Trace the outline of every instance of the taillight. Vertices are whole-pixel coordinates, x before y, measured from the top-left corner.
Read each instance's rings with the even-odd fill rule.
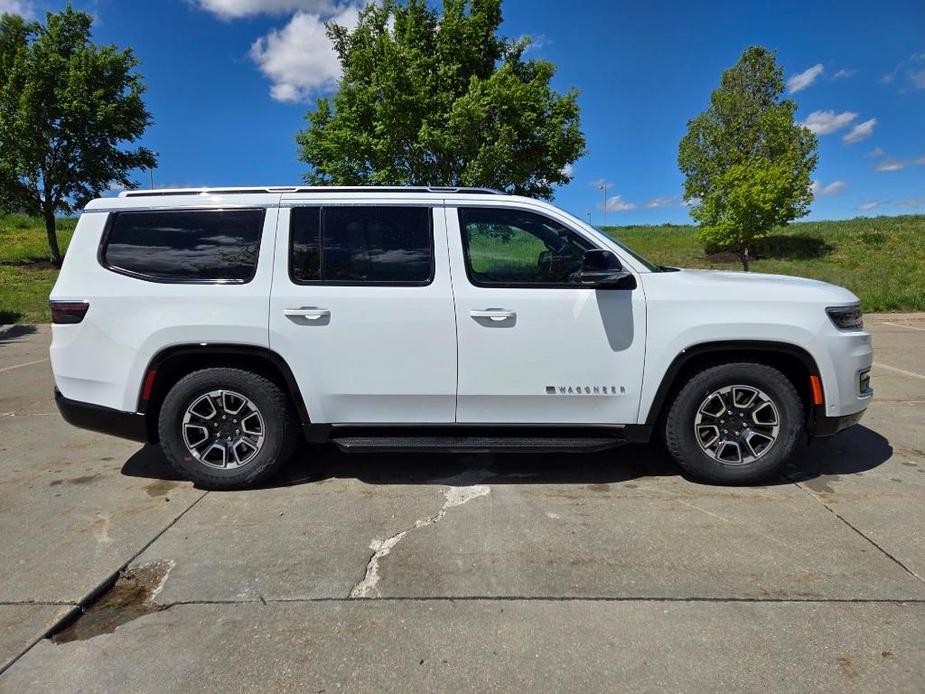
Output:
[[[53,324],[76,324],[81,322],[85,316],[89,308],[89,303],[85,301],[50,301],[52,320]]]

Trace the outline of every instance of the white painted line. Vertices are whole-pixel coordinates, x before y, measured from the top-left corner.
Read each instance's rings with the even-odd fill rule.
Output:
[[[25,363],[7,367],[0,368],[0,373],[11,371],[17,369],[44,363],[49,361],[49,358],[43,359]]]
[[[925,380],[925,375],[919,374],[914,372],[891,366],[876,362],[873,362],[873,366],[881,368],[904,375],[921,379]]]
[[[918,327],[901,324],[892,322],[883,322],[883,325],[887,325],[895,327],[899,327],[913,330],[925,332],[925,328]]]

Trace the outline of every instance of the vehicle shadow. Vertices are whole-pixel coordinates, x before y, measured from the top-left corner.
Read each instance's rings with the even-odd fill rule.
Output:
[[[28,335],[36,334],[38,328],[34,325],[13,324],[0,328],[0,344],[12,342]],[[0,325],[14,322],[20,315],[0,311]]]
[[[298,446],[290,462],[276,477],[264,484],[263,488],[291,487],[329,479],[350,478],[374,485],[408,485],[452,483],[473,484],[475,479],[489,484],[611,484],[646,478],[681,476],[680,472],[662,446],[634,444],[596,453],[528,453],[512,454],[416,453],[345,454],[332,444],[306,445]],[[835,475],[850,475],[876,468],[891,458],[893,449],[883,436],[863,426],[856,426],[832,439],[818,440],[808,446],[802,445],[781,476],[759,486],[771,486]],[[122,475],[162,480],[180,480],[163,456],[159,447],[149,445],[141,449],[123,465]]]

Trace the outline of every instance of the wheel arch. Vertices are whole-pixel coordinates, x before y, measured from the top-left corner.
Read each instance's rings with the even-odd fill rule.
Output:
[[[239,368],[257,373],[276,383],[287,394],[307,437],[313,432],[310,416],[293,372],[283,357],[268,348],[253,345],[201,343],[170,346],[160,351],[151,359],[144,372],[144,377],[138,393],[137,411],[145,416],[149,442],[158,441],[157,421],[161,406],[168,392],[185,375],[201,369],[222,367]]]
[[[770,341],[735,340],[700,343],[685,349],[675,357],[664,374],[646,416],[645,424],[651,426],[660,425],[673,398],[693,374],[716,364],[738,361],[757,361],[779,369],[791,380],[801,397],[809,420],[818,415],[817,406],[813,404],[813,395],[810,377],[814,376],[822,380],[817,363],[810,353],[802,347],[790,343]]]

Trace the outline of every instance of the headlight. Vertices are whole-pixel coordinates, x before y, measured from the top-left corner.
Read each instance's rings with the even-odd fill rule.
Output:
[[[827,314],[837,329],[846,331],[863,329],[863,320],[860,305],[853,306],[831,307],[826,309]]]

